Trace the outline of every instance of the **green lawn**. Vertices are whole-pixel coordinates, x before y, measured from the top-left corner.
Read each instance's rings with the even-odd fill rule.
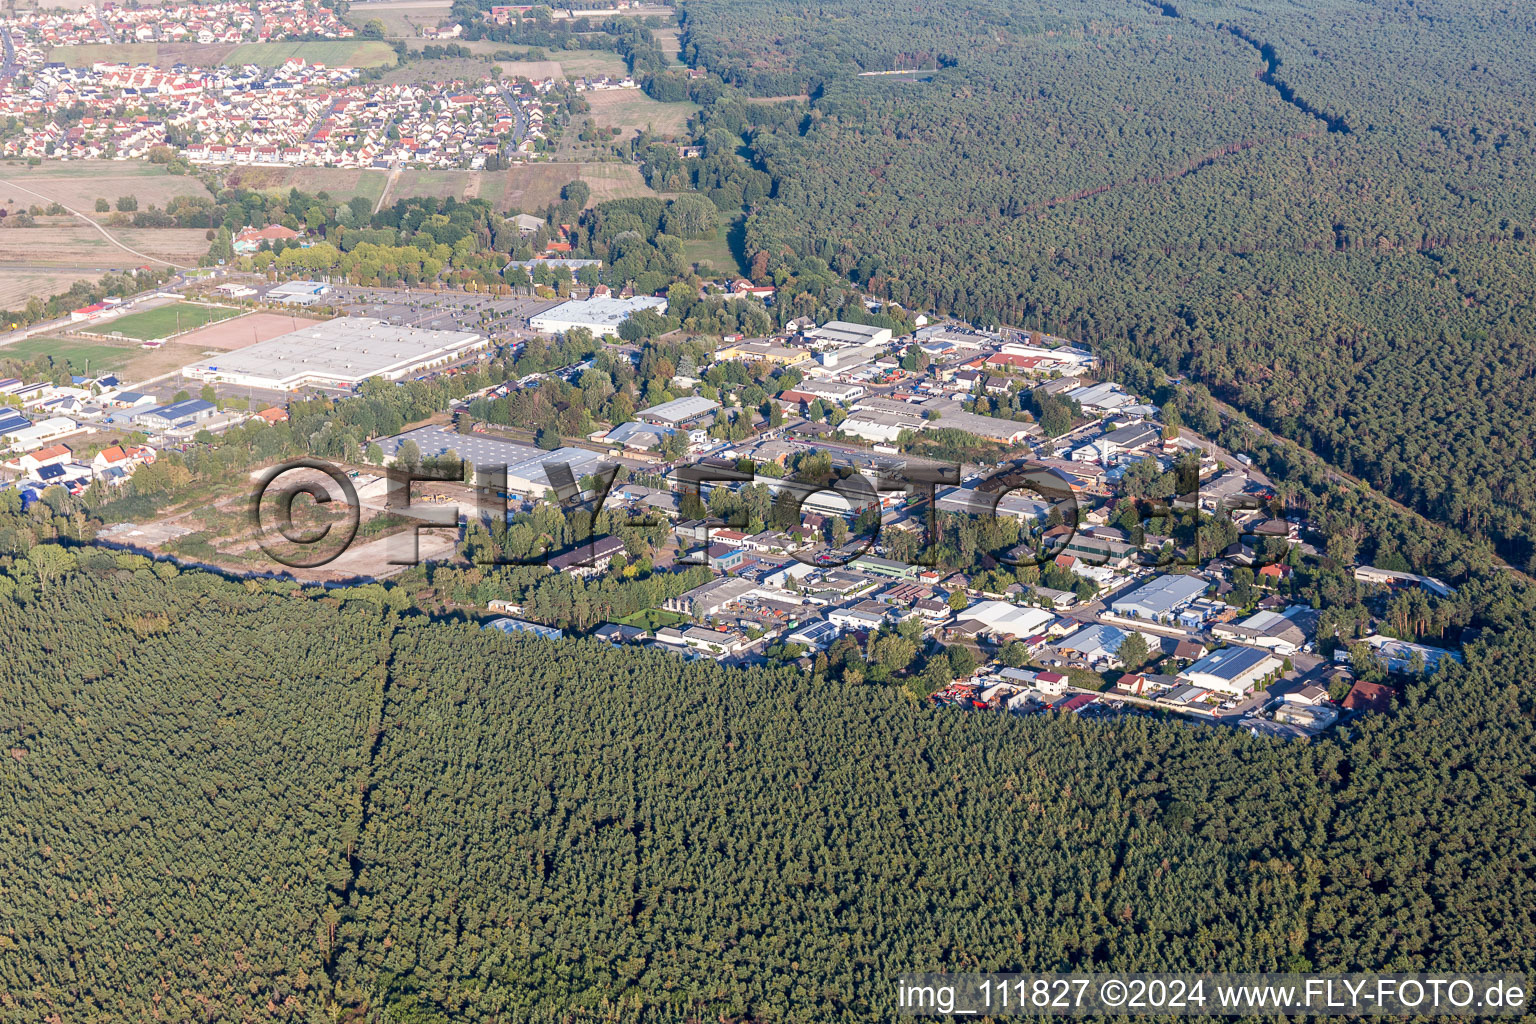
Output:
[[[661,609],[652,608],[637,612],[618,620],[619,624],[652,630],[671,625],[676,625],[688,621],[685,616]]]
[[[707,263],[718,273],[746,275],[748,267],[744,266],[741,259],[744,242],[744,217],[738,216],[731,221],[721,225],[714,238],[685,240],[683,244],[685,257],[694,264]]]
[[[137,352],[129,348],[79,340],[44,337],[35,337],[0,348],[0,359],[10,358],[29,361],[41,355],[66,360],[72,372],[83,375],[89,370],[93,375],[121,369]]]
[[[233,308],[198,305],[187,303],[175,303],[164,307],[128,315],[103,325],[103,331],[141,340],[160,339],[238,315],[240,311]]]
[[[319,63],[333,67],[369,67],[394,65],[397,59],[395,51],[385,42],[376,40],[336,40],[332,41],[302,42],[249,43],[238,47],[224,60],[227,65],[241,65],[252,64],[265,67],[276,67],[296,56],[309,63]]]

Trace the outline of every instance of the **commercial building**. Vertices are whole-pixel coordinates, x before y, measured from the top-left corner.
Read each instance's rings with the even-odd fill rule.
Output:
[[[531,446],[481,434],[459,434],[452,429],[438,426],[427,426],[377,440],[387,461],[393,460],[406,442],[414,443],[422,459],[441,456],[450,451],[479,469],[498,469],[520,463],[539,454],[541,450]]]
[[[757,591],[757,585],[750,581],[736,578],[726,578],[713,580],[674,597],[666,599],[662,604],[665,610],[699,619],[717,615],[729,606],[740,602]]]
[[[217,412],[217,408],[213,403],[199,399],[190,399],[162,406],[139,413],[134,417],[137,423],[150,430],[163,431],[207,420]]]
[[[509,617],[502,617],[486,624],[481,628],[488,629],[494,629],[511,634],[526,634],[549,640],[558,640],[563,638],[563,631],[557,628]]]
[[[1217,623],[1211,627],[1211,633],[1216,638],[1271,650],[1283,656],[1292,655],[1306,643],[1315,627],[1316,615],[1309,606],[1295,605],[1283,612],[1264,610],[1238,623]]]
[[[716,350],[715,355],[716,360],[738,360],[746,362],[767,362],[781,366],[791,366],[809,362],[812,358],[812,353],[808,349],[790,347],[776,344],[765,340],[745,341],[727,344]]]
[[[845,404],[856,400],[867,394],[867,389],[861,384],[832,381],[803,380],[793,388],[782,392],[779,397],[781,402],[810,405],[820,398],[824,403]]]
[[[266,293],[265,298],[268,302],[285,305],[306,306],[318,304],[331,289],[329,285],[318,281],[303,280],[287,282],[274,287]]]
[[[979,438],[1006,444],[1016,444],[1042,432],[1036,424],[980,415],[963,410],[942,412],[939,416],[926,424],[927,429],[956,429]]]
[[[740,634],[717,631],[697,626],[688,626],[681,629],[670,627],[664,627],[656,631],[656,639],[661,643],[677,647],[683,647],[702,651],[715,656],[733,653],[745,646],[745,640]]]
[[[80,429],[80,425],[69,417],[50,417],[33,424],[0,427],[0,439],[15,449],[29,449],[44,445],[75,432]]]
[[[182,374],[193,379],[286,391],[308,386],[353,387],[372,376],[394,381],[434,366],[456,361],[488,344],[486,337],[478,333],[436,330],[392,325],[376,318],[347,317],[312,325],[220,356],[183,367]]]
[[[616,337],[621,323],[638,310],[648,309],[664,314],[667,304],[666,298],[641,296],[627,299],[607,297],[568,301],[531,318],[529,324],[534,331],[562,334],[576,328],[586,328],[596,337]]]
[[[1165,623],[1173,621],[1178,611],[1203,593],[1210,586],[1207,580],[1195,576],[1180,575],[1176,576],[1159,576],[1128,595],[1112,602],[1111,609],[1115,615],[1127,618],[1136,618]]]
[[[1179,681],[1206,690],[1234,696],[1245,696],[1256,686],[1283,667],[1281,659],[1266,651],[1245,647],[1229,647],[1218,650],[1191,664],[1177,676]]]
[[[715,412],[721,405],[717,402],[703,397],[683,397],[636,412],[636,419],[643,422],[674,426],[694,423]]]
[[[1002,601],[991,600],[979,602],[958,612],[956,617],[959,623],[971,621],[981,624],[983,631],[1001,637],[1009,636],[1024,638],[1045,632],[1056,619],[1052,613],[1041,608],[1015,605]]]
[[[547,563],[549,568],[558,573],[567,573],[580,577],[599,575],[606,570],[613,558],[624,552],[625,546],[622,540],[612,535],[579,544],[569,552],[552,558]]]
[[[822,346],[857,346],[876,345],[888,343],[892,340],[892,331],[888,328],[884,328],[835,320],[803,333],[807,340]]]
[[[541,498],[549,491],[559,491],[560,485],[567,481],[579,483],[583,477],[594,475],[602,466],[613,464],[607,456],[584,449],[563,447],[552,451],[534,450],[534,454],[506,467],[506,488],[509,493],[531,498]]]
[[[1043,521],[1049,516],[1053,504],[1027,497],[1022,490],[998,493],[981,491],[966,487],[952,487],[938,493],[936,505],[939,511],[972,516],[1013,518],[1021,522],[1032,522]]]
[[[1065,657],[1082,660],[1090,664],[1099,664],[1114,661],[1120,648],[1129,637],[1128,633],[1108,624],[1096,623],[1086,626],[1052,646]]]

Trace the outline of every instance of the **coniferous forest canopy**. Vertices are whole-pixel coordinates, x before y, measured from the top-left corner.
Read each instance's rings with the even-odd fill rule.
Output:
[[[0,625],[9,639],[0,700],[0,792],[6,825],[0,848],[0,1018],[8,1020],[385,1020],[421,1022],[592,1019],[872,1020],[891,1015],[886,980],[902,969],[1346,970],[1530,969],[1536,899],[1536,809],[1530,782],[1532,645],[1475,647],[1467,663],[1413,686],[1397,715],[1369,717],[1345,740],[1295,745],[1135,718],[1115,724],[936,713],[889,688],[810,678],[792,669],[729,670],[594,642],[515,639],[407,613],[375,586],[326,595],[287,583],[235,582],[105,551],[41,545],[0,573]],[[1497,599],[1501,625],[1530,637],[1528,616]]]
[[[1536,565],[1536,479],[1525,456],[1536,439],[1536,318],[1529,298],[1536,275],[1536,77],[1530,74],[1536,7],[1483,0],[1275,0],[1243,5],[1205,0],[932,4],[849,0],[797,6],[744,0],[684,0],[686,56],[756,96],[810,95],[803,117],[758,119],[748,133],[755,161],[773,177],[773,193],[750,211],[745,250],[773,267],[820,258],[882,297],[979,321],[1059,330],[1092,341],[1111,358],[1140,357],[1201,380],[1278,431],[1424,512],[1494,543],[1518,566]],[[857,77],[862,70],[929,69],[915,78]]]
[[[1464,659],[1405,686],[1399,706],[1314,743],[1284,743],[1157,720],[952,714],[909,700],[897,687],[793,667],[734,670],[596,642],[504,636],[414,601],[433,589],[467,607],[510,598],[580,629],[656,595],[532,571],[417,567],[396,583],[324,590],[276,580],[232,580],[94,546],[100,511],[57,491],[25,509],[12,491],[0,505],[0,1020],[196,1022],[869,1021],[893,1017],[889,979],[918,970],[1536,971],[1535,600],[1529,580],[1494,563],[1484,538],[1521,566],[1533,557],[1533,134],[1532,7],[1479,0],[1261,0],[1257,3],[997,0],[964,4],[686,0],[686,58],[775,104],[704,103],[698,117],[707,152],[697,186],[726,211],[747,207],[745,254],[758,273],[847,274],[876,295],[984,321],[1053,328],[1094,341],[1120,375],[1150,377],[1147,362],[1194,377],[1303,447],[1224,428],[1326,533],[1348,523],[1365,557],[1394,558],[1454,582],[1457,623],[1477,630]],[[298,437],[317,455],[350,447],[362,423],[406,422],[430,404],[425,385],[372,390],[334,416],[321,402],[295,403],[291,425],[161,464],[198,479],[269,457]],[[1341,484],[1304,446],[1441,521],[1436,525]],[[1328,609],[1358,604],[1348,572],[1320,571],[1312,584]],[[914,79],[858,78],[858,71],[920,69]]]

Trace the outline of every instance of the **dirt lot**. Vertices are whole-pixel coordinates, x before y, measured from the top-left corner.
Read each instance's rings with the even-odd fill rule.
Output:
[[[177,337],[174,344],[199,353],[209,350],[232,351],[294,331],[317,322],[311,319],[274,313],[253,313],[218,323]],[[190,356],[186,361],[193,362],[197,356]]]
[[[688,120],[699,108],[692,102],[661,103],[634,89],[592,91],[587,97],[592,109],[593,119],[599,127],[616,127],[624,130],[626,136],[632,136],[647,128],[654,134],[676,136],[682,133]]]
[[[92,213],[97,197],[114,202],[121,196],[135,196],[142,210],[152,205],[164,208],[171,198],[183,195],[211,197],[197,177],[170,175],[159,165],[111,161],[46,162],[35,168],[16,162],[0,163],[0,202],[12,201],[23,208],[42,201],[23,191],[6,189],[6,184],[15,183],[85,213]]]

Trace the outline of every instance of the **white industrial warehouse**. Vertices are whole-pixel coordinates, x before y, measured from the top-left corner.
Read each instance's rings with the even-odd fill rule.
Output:
[[[290,391],[304,386],[351,387],[372,376],[394,381],[436,365],[449,363],[489,344],[487,337],[476,333],[396,326],[375,318],[347,317],[316,324],[256,344],[183,367],[182,373],[192,379]]]
[[[616,337],[621,323],[637,310],[650,309],[663,314],[667,308],[667,299],[658,297],[641,296],[632,298],[608,297],[569,301],[532,317],[528,323],[533,330],[561,334],[575,328],[586,328],[596,337]]]

